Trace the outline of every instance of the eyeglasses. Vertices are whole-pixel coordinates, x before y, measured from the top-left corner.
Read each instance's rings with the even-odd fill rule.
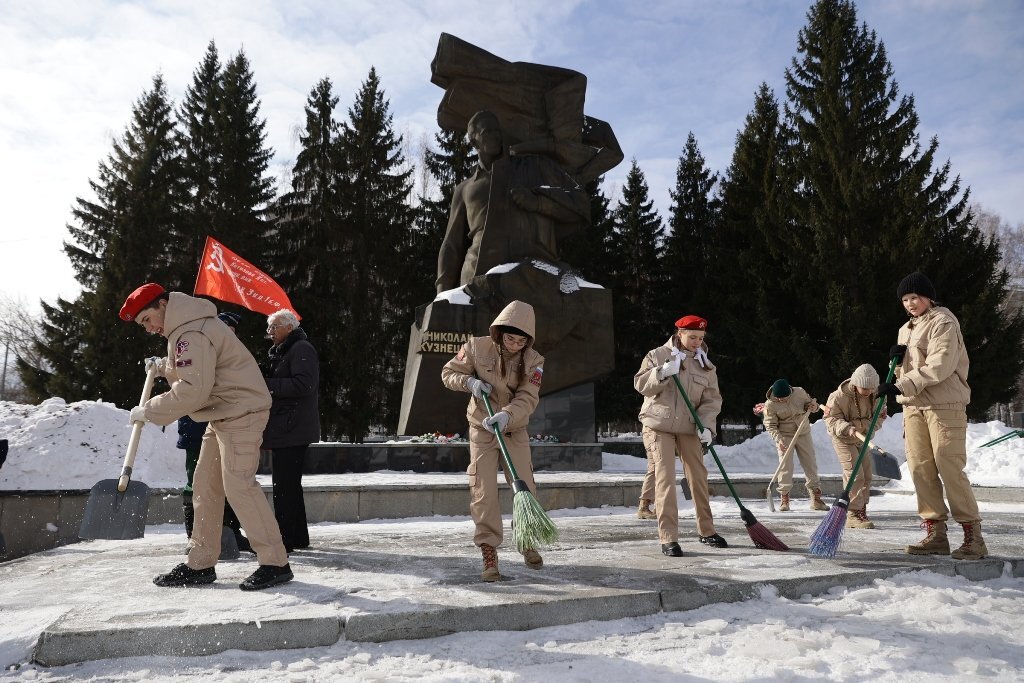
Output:
[[[528,342],[528,338],[506,333],[502,336],[504,343],[508,346],[523,346]]]
[[[278,328],[282,328],[287,326],[283,324],[271,324],[267,326],[267,331],[270,332]]]

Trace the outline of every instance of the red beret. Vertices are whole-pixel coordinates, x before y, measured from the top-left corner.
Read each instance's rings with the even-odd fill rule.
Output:
[[[166,291],[161,285],[154,283],[146,283],[133,291],[127,298],[118,315],[122,320],[132,322],[139,313]]]
[[[707,326],[707,321],[699,316],[691,315],[687,315],[676,321],[675,326],[678,329],[701,330],[706,330]]]

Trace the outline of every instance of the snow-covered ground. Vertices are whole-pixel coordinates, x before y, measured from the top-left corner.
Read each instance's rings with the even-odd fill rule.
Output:
[[[0,571],[0,666],[0,680],[25,681],[91,680],[96,681],[567,681],[763,681],[767,680],[908,681],[1024,680],[1024,579],[1008,575],[979,583],[920,571],[854,589],[836,588],[826,595],[790,600],[766,586],[758,599],[643,617],[551,627],[523,632],[496,631],[463,633],[434,639],[373,644],[341,641],[329,647],[263,652],[234,651],[190,659],[148,656],[46,669],[25,663],[34,635],[59,614],[13,607],[17,596],[5,595]],[[69,404],[54,398],[37,407],[0,402],[0,438],[10,439],[11,454],[0,472],[0,490],[84,489],[101,479],[117,476],[128,432],[127,413],[101,401]],[[1015,438],[988,449],[978,446],[1010,430],[999,422],[968,427],[969,474],[975,485],[1024,487],[1024,439]],[[400,535],[411,553],[410,539],[464,535],[468,545],[472,524],[464,517],[315,525],[313,537],[342,548],[352,534]],[[155,487],[181,486],[183,454],[174,447],[175,434],[148,424],[144,431],[135,477]],[[778,460],[769,437],[761,435],[740,445],[716,449],[730,474],[773,473]],[[33,590],[71,596],[90,589],[88,575],[39,570],[32,578]],[[872,513],[914,516],[913,496],[887,495],[872,498]],[[168,600],[207,599],[199,590],[132,596],[144,611],[158,613]],[[553,511],[561,526],[588,515],[607,515],[609,525],[633,514],[626,508]],[[874,440],[903,461],[900,415],[890,419]],[[822,472],[840,472],[821,422],[812,429]],[[604,455],[605,472],[642,471],[644,460],[612,453]],[[146,538],[173,535],[172,544],[184,541],[181,526],[151,527]],[[1024,515],[1024,502],[998,505],[1000,511]],[[732,501],[714,500],[715,516]],[[692,507],[683,503],[680,516],[692,516]],[[889,485],[909,486],[908,478]]]
[[[127,412],[109,403],[85,401],[68,404],[56,397],[35,406],[0,401],[0,437],[9,439],[10,451],[7,462],[0,470],[0,490],[61,490],[90,489],[98,480],[118,477],[130,430]],[[975,486],[1024,486],[1024,439],[1015,437],[985,449],[979,446],[1012,430],[999,421],[968,425],[968,475]],[[175,447],[177,436],[175,424],[162,429],[147,423],[142,434],[133,477],[154,488],[176,488],[184,485],[184,452]],[[774,473],[779,461],[775,446],[768,434],[764,433],[735,446],[715,446],[729,475]],[[823,422],[819,419],[811,428],[820,474],[842,473]],[[888,419],[872,441],[904,462],[902,413]],[[642,472],[646,466],[644,459],[614,453],[614,442],[605,444],[604,472]],[[913,488],[908,475],[889,484],[895,488]],[[710,455],[705,458],[710,472],[718,472]]]

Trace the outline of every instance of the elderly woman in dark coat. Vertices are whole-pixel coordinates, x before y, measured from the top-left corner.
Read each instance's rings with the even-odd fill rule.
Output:
[[[318,401],[319,363],[316,350],[308,340],[295,314],[286,308],[268,315],[268,334],[273,343],[263,371],[272,399],[269,422],[264,433],[262,448],[272,450],[273,490],[274,509],[287,552],[310,546],[301,481],[308,445],[321,440]]]

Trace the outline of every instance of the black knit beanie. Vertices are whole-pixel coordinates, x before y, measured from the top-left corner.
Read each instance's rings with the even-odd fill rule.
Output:
[[[778,379],[771,385],[771,395],[776,398],[784,398],[789,396],[792,392],[791,386],[786,379]]]
[[[914,272],[904,278],[899,284],[897,290],[897,295],[898,299],[902,299],[906,294],[916,294],[932,300],[936,300],[936,293],[932,282],[923,274],[919,272]]]

